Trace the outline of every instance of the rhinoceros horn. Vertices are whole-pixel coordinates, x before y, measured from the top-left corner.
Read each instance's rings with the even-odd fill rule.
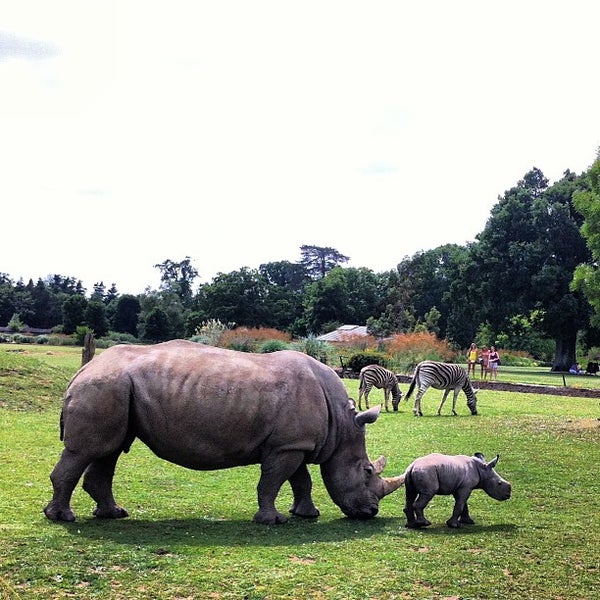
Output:
[[[384,496],[389,494],[396,490],[404,484],[405,478],[405,474],[399,476],[386,478],[384,476],[382,479],[384,486]],[[380,455],[377,460],[372,463],[376,473],[379,474],[383,471],[387,461],[385,456]]]
[[[403,485],[405,481],[405,474],[399,476],[386,478],[382,478],[384,486],[384,490],[383,497],[393,492]]]

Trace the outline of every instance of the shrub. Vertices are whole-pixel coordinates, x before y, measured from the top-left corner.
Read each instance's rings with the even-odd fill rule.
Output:
[[[410,373],[418,363],[424,360],[434,360],[444,362],[453,362],[457,361],[459,357],[456,351],[450,347],[449,343],[445,340],[439,340],[434,334],[427,332],[415,332],[417,333],[397,334],[388,339],[385,344],[386,349],[391,358],[392,364],[398,369],[406,373]]]
[[[258,353],[269,353],[289,349],[291,345],[281,340],[267,340],[258,346]]]
[[[76,342],[72,336],[62,335],[53,335],[49,337],[49,345],[60,346],[74,346]]]
[[[211,319],[202,322],[200,326],[196,329],[195,334],[189,339],[192,341],[212,346],[220,346],[222,335],[227,331],[234,327],[235,323],[224,323],[217,319]]]
[[[111,345],[123,343],[130,344],[135,344],[140,342],[134,335],[125,332],[121,332],[109,331],[108,335],[101,340],[114,343]]]
[[[257,351],[257,349],[262,342],[269,340],[278,340],[287,343],[291,340],[291,336],[287,333],[271,328],[252,328],[240,327],[235,329],[231,329],[224,331],[220,338],[219,346],[240,351],[251,352]]]
[[[35,343],[42,345],[48,344],[50,339],[49,336],[45,335],[38,335],[35,339]]]
[[[327,363],[331,360],[336,351],[336,349],[330,344],[321,340],[319,340],[314,336],[309,336],[293,342],[292,348],[296,350],[304,353],[314,358],[323,362],[321,358],[326,357]]]
[[[347,362],[347,366],[358,374],[363,367],[372,364],[377,364],[385,367],[389,362],[389,356],[384,353],[376,351],[357,352],[350,356]]]

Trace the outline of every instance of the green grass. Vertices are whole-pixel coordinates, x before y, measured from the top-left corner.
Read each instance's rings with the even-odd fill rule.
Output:
[[[404,401],[400,413],[385,413],[368,429],[367,442],[372,459],[383,453],[388,457],[387,475],[399,474],[416,457],[429,452],[501,454],[498,471],[513,483],[513,498],[501,504],[477,490],[469,503],[476,525],[453,531],[444,526],[452,508],[451,497],[436,497],[426,512],[433,525],[424,531],[405,530],[402,489],[382,500],[378,518],[364,522],[348,520],[327,496],[317,467],[312,466],[315,499],[322,517],[310,522],[292,518],[286,525],[265,527],[251,523],[256,506],[257,466],[211,472],[193,472],[156,459],[138,440],[117,466],[114,496],[130,511],[130,519],[104,522],[91,517],[93,502],[78,485],[72,501],[78,520],[71,524],[50,523],[40,511],[52,495],[48,476],[62,449],[57,435],[60,398],[66,382],[79,365],[80,352],[56,365],[51,355],[11,355],[9,364],[0,346],[0,395],[12,397],[10,405],[0,409],[0,598],[221,599],[493,599],[577,600],[600,598],[600,577],[598,500],[600,496],[599,465],[600,400],[481,390],[479,400],[480,417],[469,416],[462,394],[458,405],[459,417],[434,416],[441,393],[430,389],[423,398],[424,417],[417,419]],[[277,501],[283,512],[292,501],[287,486]],[[357,380],[345,380],[350,396],[357,398]],[[7,369],[11,386],[20,386],[19,394],[6,393]],[[371,405],[382,401],[382,391],[372,390]],[[56,376],[58,383],[39,384]]]

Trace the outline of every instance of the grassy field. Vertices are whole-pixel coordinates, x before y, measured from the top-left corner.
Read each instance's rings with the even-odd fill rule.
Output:
[[[479,395],[479,417],[470,417],[461,394],[457,417],[434,417],[441,393],[430,389],[423,399],[424,418],[415,418],[405,402],[398,413],[385,413],[368,429],[367,444],[372,459],[383,453],[388,457],[387,475],[400,474],[413,458],[433,451],[501,456],[497,470],[513,483],[513,498],[501,504],[477,490],[469,503],[476,525],[453,531],[444,526],[452,507],[452,497],[436,497],[426,512],[433,525],[425,530],[406,530],[402,489],[382,500],[378,517],[362,523],[346,519],[326,493],[317,467],[312,466],[315,499],[322,517],[309,522],[293,518],[283,526],[254,525],[258,466],[212,472],[193,472],[158,460],[138,441],[116,467],[115,498],[130,511],[130,519],[103,522],[92,517],[93,501],[78,486],[72,502],[79,519],[71,524],[50,523],[40,511],[52,495],[48,476],[59,456],[58,419],[62,391],[81,361],[80,349],[27,348],[26,352],[8,352],[0,345],[0,598],[219,599],[446,599],[479,599],[590,600],[600,597],[599,517],[600,397],[586,399],[482,390]],[[283,488],[277,504],[284,513],[292,498],[288,488]],[[357,380],[344,380],[351,396],[357,398]],[[383,401],[383,392],[374,389],[370,398],[372,405]],[[509,368],[502,367],[501,378],[509,378]],[[584,380],[600,384],[600,378],[588,377]]]

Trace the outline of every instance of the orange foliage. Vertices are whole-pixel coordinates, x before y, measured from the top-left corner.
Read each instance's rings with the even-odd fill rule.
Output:
[[[273,328],[255,328],[239,327],[224,331],[219,340],[219,345],[226,348],[242,344],[251,346],[255,346],[259,343],[269,340],[278,340],[286,343],[291,341],[291,336],[288,332],[283,332]]]
[[[440,340],[433,334],[429,332],[414,332],[416,333],[396,334],[389,338],[385,344],[386,350],[390,355],[397,356],[410,355],[444,361],[450,361],[455,357],[456,353],[448,344],[446,340]]]

